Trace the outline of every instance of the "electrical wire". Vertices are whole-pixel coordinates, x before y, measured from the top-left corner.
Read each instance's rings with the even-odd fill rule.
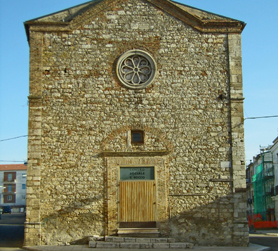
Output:
[[[252,119],[258,119],[267,118],[271,118],[278,117],[278,115],[270,115],[272,116],[268,116],[254,117],[248,117],[243,120]]]
[[[0,140],[0,142],[11,140],[20,138],[24,137],[28,137],[28,135],[21,135],[23,136],[19,136],[12,138],[11,138]]]

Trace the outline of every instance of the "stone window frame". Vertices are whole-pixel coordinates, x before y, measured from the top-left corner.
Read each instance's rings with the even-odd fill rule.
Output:
[[[121,83],[126,87],[133,89],[141,89],[145,88],[151,84],[154,80],[156,75],[157,70],[157,66],[155,61],[151,54],[145,51],[138,49],[134,49],[126,52],[122,54],[119,58],[117,62],[116,69],[116,74]],[[123,70],[124,66],[130,69],[129,74],[125,73]],[[146,73],[141,70],[145,69],[150,68],[150,73]],[[141,78],[140,75],[148,76],[146,80]],[[139,83],[135,83],[134,79],[137,77],[139,79]],[[135,62],[134,58],[139,58],[139,62]],[[132,76],[130,79],[126,76],[131,74]],[[128,65],[128,61],[133,63]],[[144,64],[139,64],[142,62]]]

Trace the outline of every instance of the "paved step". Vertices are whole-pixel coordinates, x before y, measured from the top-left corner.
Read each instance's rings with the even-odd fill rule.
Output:
[[[119,228],[117,231],[118,236],[123,237],[150,237],[155,238],[159,237],[160,233],[159,234],[158,228]]]
[[[175,242],[175,238],[139,238],[125,237],[107,236],[106,238],[105,236],[105,241],[99,241],[97,240],[93,237],[89,237],[89,247],[92,248],[116,248],[137,249],[193,249],[194,245],[190,243],[185,243]]]
[[[194,245],[190,243],[129,243],[125,242],[119,243],[114,242],[96,241],[90,241],[89,243],[89,247],[92,248],[110,248],[108,249],[116,248],[135,249],[193,249]]]
[[[114,242],[118,243],[122,242],[133,243],[174,243],[175,241],[175,239],[173,238],[142,238],[124,237],[110,236],[106,236],[105,238],[105,242]]]

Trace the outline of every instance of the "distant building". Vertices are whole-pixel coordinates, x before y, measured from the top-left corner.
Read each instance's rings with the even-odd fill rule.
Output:
[[[253,226],[256,228],[263,228],[278,227],[278,158],[278,137],[273,141],[273,145],[266,147],[261,147],[261,153],[254,157],[252,162],[248,165],[246,170],[247,192],[247,200],[248,210],[247,210],[249,222],[249,227]]]
[[[254,190],[253,185],[252,178],[254,174],[254,163],[252,162],[250,162],[246,169],[246,184],[247,202],[247,214],[250,219],[254,219],[251,217],[253,216],[254,208]],[[252,223],[249,227],[250,228],[252,224],[252,227],[253,225],[253,221]],[[249,225],[250,223],[250,221],[249,220]]]
[[[273,162],[274,178],[274,196],[271,198],[274,200],[275,208],[275,216],[276,222],[278,219],[278,138],[277,136],[273,142],[273,144],[270,149],[272,153]]]
[[[16,212],[21,210],[26,207],[26,194],[27,166],[23,164],[5,164],[0,166],[0,207],[6,206],[8,205],[12,207],[12,212]]]

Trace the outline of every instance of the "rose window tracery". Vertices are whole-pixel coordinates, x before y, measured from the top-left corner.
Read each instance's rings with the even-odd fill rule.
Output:
[[[120,81],[126,86],[130,88],[137,89],[144,88],[152,82],[155,76],[156,69],[156,65],[154,60],[151,55],[146,52],[139,50],[132,50],[123,54],[119,59],[117,65],[117,74]]]

